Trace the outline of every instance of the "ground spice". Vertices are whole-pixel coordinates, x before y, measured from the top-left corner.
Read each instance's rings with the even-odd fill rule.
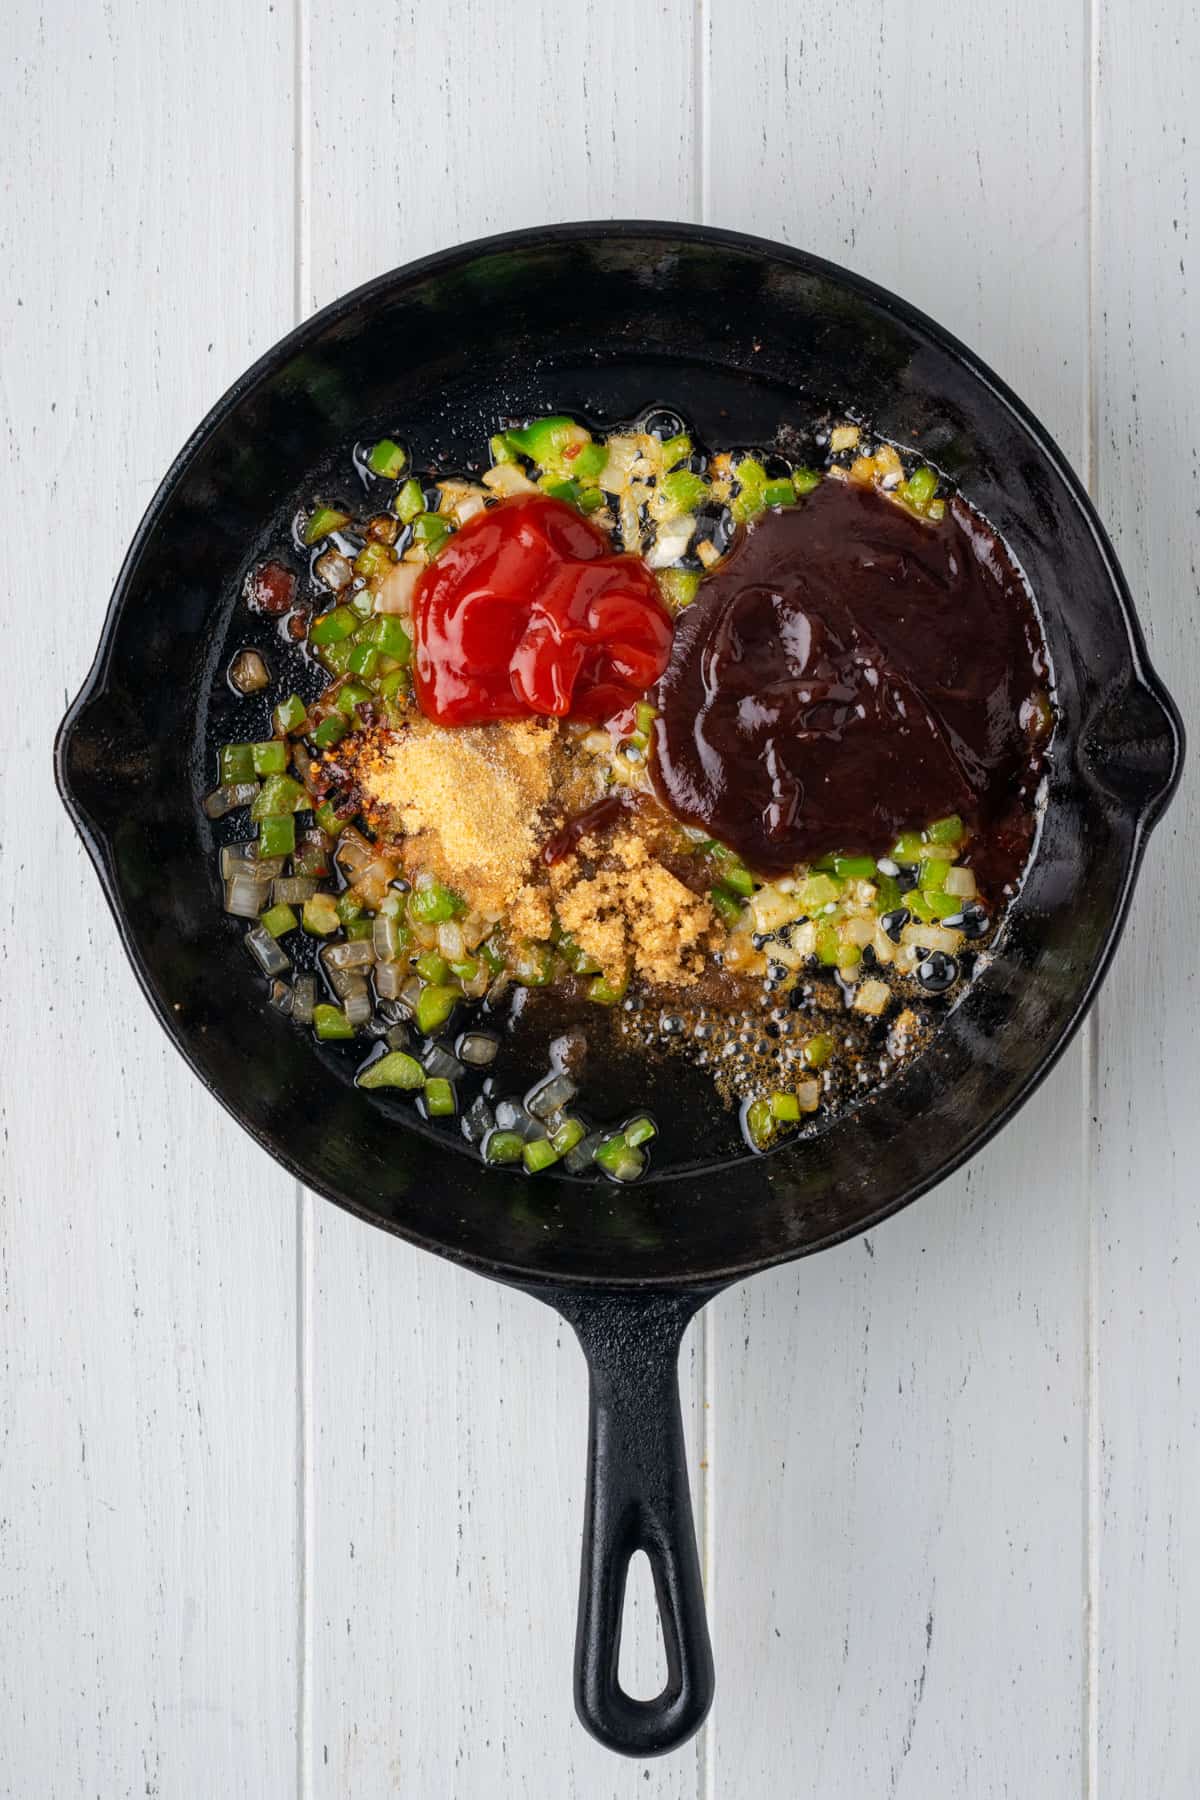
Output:
[[[531,720],[446,730],[415,714],[412,723],[397,729],[363,734],[351,768],[363,792],[365,813],[372,828],[403,837],[402,849],[406,867],[427,869],[465,896],[480,912],[506,912],[522,885],[553,819],[548,815],[555,784],[560,739],[555,725]]]

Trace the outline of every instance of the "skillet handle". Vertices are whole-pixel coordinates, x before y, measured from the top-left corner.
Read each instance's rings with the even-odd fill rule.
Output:
[[[687,1324],[707,1295],[559,1292],[554,1302],[576,1331],[588,1362],[590,1382],[589,1454],[575,1664],[575,1704],[582,1723],[605,1746],[629,1756],[648,1757],[679,1747],[700,1727],[712,1703],[714,1678],[683,1440],[677,1368],[680,1343]],[[618,1668],[627,1573],[632,1554],[644,1550],[653,1574],[667,1661],[667,1683],[652,1700],[635,1700],[620,1688]]]

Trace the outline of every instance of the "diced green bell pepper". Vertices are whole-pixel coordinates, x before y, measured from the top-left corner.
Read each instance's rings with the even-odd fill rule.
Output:
[[[691,456],[693,447],[692,441],[688,435],[682,433],[663,439],[661,446],[662,465],[667,470],[673,469],[676,464]]]
[[[670,505],[680,513],[691,513],[702,505],[708,497],[709,489],[706,480],[688,470],[681,469],[663,476],[660,484],[661,492]]]
[[[313,736],[313,741],[316,746],[323,749],[335,747],[346,734],[349,728],[348,721],[338,714],[330,714],[320,722]]]
[[[297,928],[299,922],[296,914],[290,905],[281,903],[273,906],[262,914],[259,923],[276,939]]]
[[[609,453],[604,445],[593,442],[585,443],[574,458],[569,459],[569,465],[573,478],[584,483],[594,483],[605,468]]]
[[[522,1159],[524,1148],[524,1141],[520,1134],[510,1131],[492,1130],[484,1141],[483,1150],[484,1159],[489,1163],[498,1165],[514,1163]]]
[[[315,508],[307,521],[303,535],[304,544],[310,547],[314,546],[333,532],[338,531],[350,521],[351,514],[341,510],[322,505]]]
[[[507,432],[508,442],[522,454],[529,457],[544,473],[566,477],[574,472],[572,465],[591,441],[590,433],[570,417],[554,415],[532,421],[522,428]],[[574,449],[573,457],[566,453]]]
[[[392,439],[385,437],[376,443],[367,457],[367,465],[371,472],[385,479],[397,479],[403,471],[407,463],[407,457],[403,448]]]
[[[464,903],[458,895],[436,879],[426,885],[413,889],[408,898],[408,912],[414,922],[428,924],[442,923],[451,919],[464,910]]]
[[[249,743],[231,743],[223,746],[219,753],[220,780],[222,785],[242,784],[253,780],[255,776],[253,757],[254,746]]]
[[[836,881],[826,874],[814,873],[804,878],[797,891],[797,899],[799,903],[809,915],[820,912],[824,907],[836,901],[839,897],[840,889]]]
[[[255,773],[260,776],[279,775],[286,773],[289,758],[288,748],[282,740],[272,739],[252,744],[251,749]]]
[[[403,483],[397,494],[394,503],[394,509],[403,524],[410,524],[424,509],[424,495],[420,483],[414,478],[410,478]]]
[[[408,1091],[420,1090],[425,1084],[425,1073],[420,1063],[413,1057],[405,1052],[395,1051],[386,1054],[362,1070],[357,1077],[357,1085],[366,1089],[393,1088]]]
[[[434,1078],[426,1078],[424,1089],[424,1102],[426,1111],[430,1117],[452,1117],[456,1110],[456,1101],[454,1089],[449,1080],[440,1077]]]
[[[371,698],[370,690],[360,682],[353,680],[347,680],[338,692],[335,703],[339,712],[346,718],[352,718],[356,707]]]
[[[310,797],[302,784],[287,774],[271,774],[264,782],[251,807],[251,818],[257,822],[268,817],[294,813],[308,809],[311,803]]]
[[[558,1156],[563,1156],[583,1140],[587,1133],[587,1129],[583,1121],[574,1116],[564,1119],[561,1125],[552,1133],[549,1141]]]
[[[855,879],[872,880],[876,874],[876,862],[872,856],[858,856],[835,854],[832,859],[832,868],[835,875],[843,879]]]
[[[933,499],[937,488],[938,478],[935,471],[927,467],[919,467],[907,481],[901,483],[896,492],[905,503],[918,512],[925,512]]]
[[[358,628],[359,620],[350,606],[339,605],[314,619],[309,629],[309,639],[312,644],[319,647],[334,644],[347,637]]]
[[[307,715],[307,708],[305,702],[298,695],[293,693],[275,708],[275,721],[280,732],[286,734],[294,732],[302,725]]]
[[[411,661],[412,649],[412,640],[401,619],[394,615],[384,615],[378,616],[371,628],[371,641],[382,655],[390,657],[400,664],[406,665]]]
[[[323,1003],[315,1006],[313,1010],[313,1024],[317,1038],[323,1041],[352,1039],[354,1031],[345,1013],[340,1007]]]
[[[354,572],[368,581],[381,579],[393,565],[395,558],[390,548],[381,542],[372,540],[363,547],[354,560]],[[355,606],[365,618],[371,611],[371,597],[364,590],[355,599]]]
[[[259,830],[259,842],[260,854],[264,857],[289,855],[295,850],[295,816],[289,813],[284,815],[270,815],[261,820]]]
[[[523,1159],[525,1167],[529,1173],[538,1173],[559,1161],[558,1153],[549,1139],[535,1139],[523,1145]]]
[[[961,817],[956,814],[934,821],[928,826],[925,834],[928,842],[941,845],[958,845],[966,835],[966,826]]]
[[[674,610],[681,610],[695,599],[701,579],[698,571],[670,568],[657,571],[657,579],[667,605]]]
[[[922,834],[917,832],[904,832],[898,837],[890,852],[890,858],[898,863],[905,864],[914,864],[921,860],[925,841]]]
[[[315,936],[327,936],[338,930],[340,923],[334,897],[327,893],[317,893],[303,903],[301,920],[304,931]]]
[[[761,1151],[768,1146],[776,1131],[776,1123],[769,1100],[760,1098],[752,1102],[746,1111],[745,1120],[747,1133],[753,1146]]]
[[[709,900],[722,923],[730,928],[736,927],[741,920],[743,908],[742,902],[728,889],[717,883],[709,891]]]
[[[436,1031],[448,1020],[455,1006],[462,997],[458,988],[433,983],[423,988],[418,998],[416,1012],[416,1023],[421,1033],[427,1035]]]
[[[600,973],[588,983],[587,998],[594,1003],[606,1005],[617,1005],[624,999],[628,985],[628,975],[618,984],[609,981],[604,975]]]
[[[440,514],[424,512],[417,516],[413,523],[413,533],[416,540],[424,544],[429,554],[434,554],[452,530],[449,521]]]

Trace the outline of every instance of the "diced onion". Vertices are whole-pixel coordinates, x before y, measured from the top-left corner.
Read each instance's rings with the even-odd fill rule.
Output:
[[[406,616],[411,615],[415,588],[420,577],[422,563],[406,561],[391,564],[374,592],[373,613]]]
[[[856,945],[861,949],[872,943],[875,935],[876,925],[874,918],[855,916],[847,920],[842,929],[841,935],[844,941]]]
[[[205,797],[203,806],[206,816],[213,820],[223,817],[229,812],[251,804],[260,789],[257,782],[228,784],[220,787]]]
[[[878,1016],[884,1012],[891,998],[891,991],[885,982],[874,979],[868,979],[863,982],[856,992],[853,1003],[854,1010],[870,1016]]]
[[[273,977],[281,974],[291,967],[290,957],[263,926],[255,925],[245,935],[245,943],[264,974]]]
[[[783,926],[799,919],[805,910],[794,894],[785,893],[771,883],[756,891],[749,903],[756,933],[770,933],[778,930]]]
[[[294,1022],[302,1024],[311,1024],[316,998],[316,980],[312,975],[298,975],[293,982],[293,996],[292,1017]]]
[[[912,949],[922,948],[928,951],[941,951],[953,955],[960,947],[963,941],[963,933],[942,926],[926,924],[914,920],[905,925],[901,932],[901,944]]]
[[[343,1002],[343,1009],[349,1023],[356,1029],[366,1024],[372,1015],[372,1004],[369,994],[365,991],[350,995]]]
[[[272,888],[272,899],[275,904],[301,905],[316,893],[319,885],[316,879],[309,877],[288,877],[274,880]]]
[[[794,951],[804,959],[815,952],[816,926],[813,921],[809,920],[793,926],[789,934],[789,940]]]
[[[395,1000],[400,998],[402,988],[406,980],[405,965],[398,962],[377,962],[374,971],[374,983],[377,996],[382,1000]]]
[[[820,1100],[820,1082],[815,1079],[805,1079],[797,1083],[794,1091],[801,1113],[808,1113],[815,1112],[818,1108]]]
[[[953,867],[947,871],[943,891],[953,896],[965,899],[974,898],[977,892],[977,886],[974,873],[970,868]]]
[[[331,945],[322,951],[322,959],[328,969],[358,969],[369,967],[375,960],[374,946],[369,938],[348,940]]]
[[[227,881],[225,887],[224,910],[232,916],[256,920],[264,909],[266,894],[265,885],[254,876],[239,874]]]
[[[334,854],[340,866],[353,876],[369,868],[376,859],[376,848],[353,825],[345,828],[339,838]]]
[[[256,649],[244,649],[233,658],[228,673],[230,683],[239,692],[245,695],[260,691],[269,685],[270,677],[266,662]]]
[[[565,1073],[556,1073],[532,1090],[527,1099],[528,1111],[533,1117],[544,1120],[574,1099],[578,1092],[577,1085]]]
[[[353,570],[350,561],[335,549],[331,548],[322,553],[314,565],[314,574],[332,591],[339,592],[350,584],[353,578]]]
[[[482,477],[483,484],[492,492],[504,497],[535,492],[539,491],[516,463],[503,463],[488,469]]]
[[[451,963],[463,962],[465,955],[465,943],[462,928],[455,920],[440,923],[437,930],[437,947],[442,956]]]
[[[660,528],[655,544],[645,559],[648,566],[655,570],[668,568],[685,554],[695,530],[696,520],[690,515],[685,515]]]

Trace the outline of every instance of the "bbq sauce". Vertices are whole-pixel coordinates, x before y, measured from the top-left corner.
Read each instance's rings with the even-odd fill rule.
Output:
[[[775,877],[833,850],[887,854],[899,831],[957,812],[972,825],[993,894],[1015,881],[1028,854],[1043,743],[1026,721],[1046,718],[1047,656],[1028,590],[999,538],[957,497],[937,525],[920,520],[873,490],[829,479],[799,506],[772,510],[750,528],[678,623],[670,661],[658,687],[654,781],[671,812],[732,848],[761,876]]]

